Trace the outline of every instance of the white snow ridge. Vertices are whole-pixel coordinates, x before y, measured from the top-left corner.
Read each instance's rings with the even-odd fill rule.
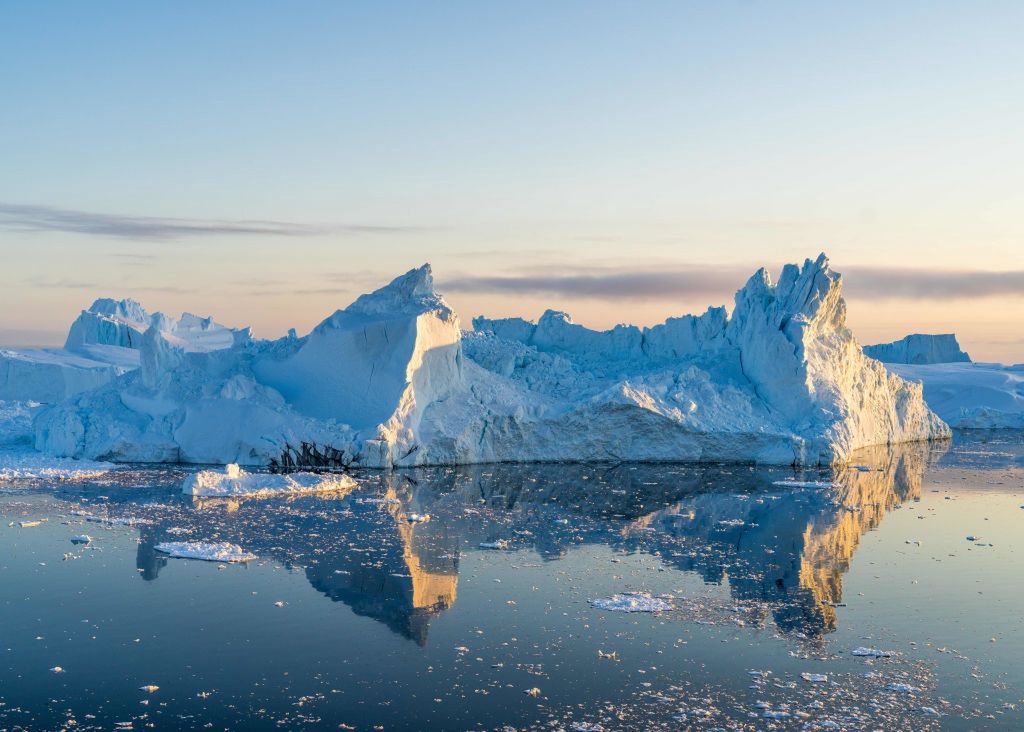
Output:
[[[673,318],[651,329],[621,326],[600,333],[572,323],[568,315],[548,311],[539,321],[475,319],[475,331],[462,332],[458,318],[435,290],[429,264],[411,271],[327,318],[307,336],[255,341],[243,330],[214,329],[208,349],[180,336],[189,328],[164,329],[151,322],[140,338],[128,332],[132,348],[138,348],[140,367],[40,412],[34,422],[36,447],[55,455],[126,461],[266,465],[287,446],[306,442],[329,447],[360,467],[385,467],[513,461],[750,461],[780,464],[825,464],[848,461],[855,450],[864,446],[949,437],[949,428],[925,405],[920,385],[907,383],[864,354],[846,327],[840,277],[823,256],[784,268],[777,285],[760,269],[736,295],[733,313],[714,307],[702,315]]]

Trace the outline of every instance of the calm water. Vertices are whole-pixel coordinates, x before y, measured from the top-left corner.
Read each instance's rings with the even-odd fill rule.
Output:
[[[503,466],[363,475],[355,493],[290,500],[194,501],[179,494],[183,471],[130,469],[98,482],[6,484],[0,491],[0,729],[648,729],[1023,729],[1024,637],[1024,439],[1019,432],[959,435],[951,446],[874,452],[841,474],[727,466]],[[153,550],[158,541],[234,541],[261,558],[245,566],[167,558]],[[598,609],[591,601],[626,592],[648,592],[670,606],[665,612],[629,614]],[[891,652],[890,658],[859,658],[850,652],[862,646]],[[793,480],[836,482],[833,488],[776,486]],[[71,545],[70,537],[85,532],[95,539],[88,547]],[[508,542],[505,550],[480,549],[481,542]],[[804,673],[826,675],[823,683],[804,680]],[[428,523],[409,522],[414,513],[430,515]]]

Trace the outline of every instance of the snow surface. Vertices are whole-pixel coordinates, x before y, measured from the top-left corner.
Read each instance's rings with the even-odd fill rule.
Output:
[[[965,362],[971,362],[969,355],[962,350],[954,334],[911,334],[897,341],[883,344],[864,346],[864,353],[868,356],[886,363],[909,364],[927,364]]]
[[[231,563],[252,561],[258,558],[255,554],[247,552],[238,545],[226,542],[213,543],[207,542],[166,542],[155,544],[154,550],[178,558]]]
[[[309,442],[334,447],[362,467],[521,461],[667,460],[823,464],[848,461],[858,447],[948,437],[949,429],[925,406],[920,386],[905,382],[862,353],[846,326],[840,279],[824,256],[784,268],[777,285],[760,269],[737,294],[731,316],[722,308],[669,320],[653,328],[620,327],[598,332],[573,323],[566,314],[549,311],[536,324],[520,319],[475,319],[476,331],[462,332],[457,316],[435,291],[429,264],[411,271],[328,317],[307,335],[260,342],[234,330],[230,347],[208,350],[186,347],[175,334],[151,325],[137,342],[141,368],[43,411],[35,419],[36,448],[57,455],[129,461],[265,465],[286,446]],[[140,314],[125,306],[125,319]]]
[[[203,470],[187,477],[183,484],[183,493],[195,496],[212,497],[246,497],[255,498],[279,495],[291,495],[352,490],[357,484],[350,476],[328,474],[324,475],[302,472],[287,474],[253,473],[242,470],[237,464],[229,464],[222,470]]]
[[[923,384],[924,396],[929,406],[944,420],[953,427],[986,429],[999,428],[1024,429],[1024,364],[1009,366],[992,363],[945,363],[924,365],[887,364],[889,370],[907,380]]]

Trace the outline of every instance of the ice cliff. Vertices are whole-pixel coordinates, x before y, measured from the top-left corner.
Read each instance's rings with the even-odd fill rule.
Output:
[[[954,334],[912,334],[891,343],[863,346],[864,353],[870,357],[886,363],[907,364],[925,364],[971,362],[969,355],[962,350]]]
[[[217,350],[190,348],[178,332],[150,324],[141,337],[128,334],[140,355],[140,368],[40,412],[35,421],[36,448],[58,455],[123,460],[265,465],[287,446],[308,442],[331,447],[356,464],[377,467],[516,461],[751,461],[781,464],[822,464],[847,461],[858,447],[948,437],[948,427],[925,406],[920,386],[900,379],[863,353],[846,327],[840,279],[823,256],[784,269],[777,284],[762,269],[737,293],[731,317],[723,307],[667,321],[650,329],[622,326],[598,332],[573,323],[567,314],[548,311],[537,321],[476,318],[473,331],[462,331],[457,317],[435,290],[429,265],[413,270],[328,317],[306,336],[259,342],[238,331]]]

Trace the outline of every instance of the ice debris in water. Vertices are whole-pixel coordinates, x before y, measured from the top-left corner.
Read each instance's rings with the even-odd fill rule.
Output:
[[[824,489],[836,487],[835,483],[827,481],[808,481],[786,480],[773,481],[773,485],[785,487],[798,488],[820,488]]]
[[[71,543],[78,545],[84,544],[87,545],[91,543],[92,539],[89,535],[85,534],[73,536],[70,539]]]
[[[245,471],[236,464],[227,464],[224,470],[202,470],[186,478],[182,489],[184,494],[206,497],[266,497],[276,495],[315,493],[351,490],[357,483],[348,475],[328,474],[317,474],[306,472],[286,474],[257,473]]]
[[[487,542],[482,542],[478,545],[480,549],[493,550],[507,550],[509,547],[509,542],[504,539]]]
[[[424,523],[430,521],[430,515],[428,514],[410,513],[407,517],[407,521],[410,523]]]
[[[862,657],[886,658],[892,656],[891,652],[890,652],[868,647],[858,647],[851,651],[852,655]]]
[[[591,601],[592,606],[602,610],[632,613],[633,612],[664,612],[672,609],[672,605],[664,599],[654,597],[648,593],[622,593],[613,595],[609,598],[596,599]]]
[[[912,694],[921,690],[919,688],[905,683],[894,682],[887,685],[886,690],[907,694]]]
[[[256,555],[245,551],[238,545],[226,542],[213,543],[203,542],[165,542],[154,545],[155,550],[177,558],[194,559],[219,562],[246,562],[258,559]]]
[[[826,674],[803,672],[800,676],[806,681],[812,683],[827,683],[828,679]]]
[[[49,669],[52,673],[57,674],[63,673],[64,669],[60,666],[59,665],[53,667]]]
[[[139,687],[139,690],[149,693],[153,693],[159,690],[160,687],[154,684],[148,684]]]

